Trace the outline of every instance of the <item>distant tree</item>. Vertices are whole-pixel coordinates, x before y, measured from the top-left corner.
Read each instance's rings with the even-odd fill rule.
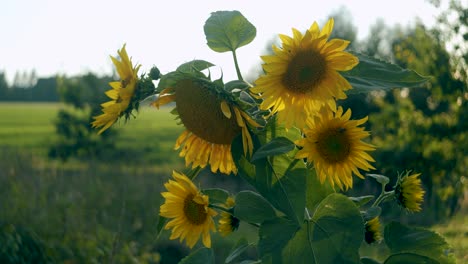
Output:
[[[31,97],[33,101],[38,101],[55,102],[59,101],[59,95],[57,89],[57,82],[56,77],[50,77],[48,78],[41,78],[37,80],[36,80],[34,85],[31,89]]]
[[[330,39],[337,38],[344,39],[350,41],[350,46],[349,44],[348,49],[355,50],[359,50],[359,44],[357,41],[357,36],[358,30],[353,21],[352,15],[350,11],[346,7],[342,6],[340,8],[332,12],[328,17],[328,19],[333,18],[334,20],[334,27]]]
[[[9,87],[7,81],[6,82],[6,77],[4,72],[0,72],[0,100],[5,100],[7,99]]]
[[[436,7],[441,8],[447,7],[442,11],[438,17],[437,22],[433,31],[433,34],[444,43],[446,49],[451,51],[450,56],[451,64],[454,68],[454,74],[456,78],[466,83],[468,82],[468,44],[467,46],[468,38],[468,6],[466,1],[454,0],[445,1],[435,0],[430,0]]]
[[[55,125],[59,138],[58,142],[49,149],[49,157],[59,158],[66,160],[71,157],[95,157],[97,158],[102,157],[105,152],[113,148],[113,140],[115,133],[110,128],[99,136],[91,126],[92,117],[98,114],[100,110],[100,104],[106,100],[104,91],[108,89],[108,84],[112,79],[109,77],[98,77],[91,73],[82,76],[70,78],[62,77],[57,78],[58,88],[62,101],[67,107],[59,111]]]
[[[462,178],[466,173],[468,162],[465,151],[468,147],[468,140],[462,140],[468,138],[468,119],[466,115],[468,107],[465,97],[466,84],[455,77],[456,69],[450,62],[451,56],[445,48],[444,42],[439,39],[422,25],[417,25],[395,38],[392,44],[392,52],[396,63],[406,68],[414,69],[421,74],[432,77],[426,86],[419,88],[396,90],[383,97],[375,97],[374,102],[380,110],[370,115],[370,124],[374,143],[380,147],[374,154],[381,174],[395,174],[395,170],[402,171],[409,169],[422,173],[421,177],[426,190],[425,208],[420,215],[420,222],[430,223],[444,219],[457,211],[464,188]],[[391,165],[386,161],[392,160]]]

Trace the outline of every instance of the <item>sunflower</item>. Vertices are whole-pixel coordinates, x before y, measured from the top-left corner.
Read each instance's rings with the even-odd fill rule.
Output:
[[[219,220],[218,230],[221,234],[222,236],[226,236],[238,229],[240,222],[240,220],[228,212],[223,211],[222,213],[221,211],[221,217]],[[230,209],[235,205],[235,201],[232,197],[228,197],[227,199],[224,207],[229,210]]]
[[[421,184],[421,180],[419,177],[420,173],[408,176],[411,172],[407,172],[403,177],[399,176],[395,189],[395,194],[398,204],[405,208],[409,211],[413,212],[417,212],[421,211],[421,204],[423,201],[425,192],[422,188]]]
[[[341,76],[337,71],[348,71],[358,64],[358,58],[344,51],[350,42],[342,39],[333,39],[327,42],[333,29],[334,20],[330,19],[320,31],[316,21],[304,34],[293,28],[293,37],[280,34],[279,36],[282,42],[282,48],[273,45],[274,55],[261,56],[264,62],[263,67],[266,74],[258,78],[255,82],[255,87],[251,88],[251,92],[264,100],[259,107],[263,110],[271,109],[271,115],[278,113],[278,121],[288,128],[294,125],[300,128],[304,128],[307,117],[317,113],[322,105],[328,105],[332,110],[336,110],[335,99],[346,99],[345,91],[352,88],[346,79]]]
[[[117,52],[121,60],[111,56],[111,60],[115,65],[121,81],[110,82],[109,85],[113,88],[105,92],[106,94],[112,100],[101,104],[102,108],[103,114],[93,117],[96,120],[92,122],[92,127],[103,127],[99,130],[99,134],[103,132],[116,122],[116,121],[127,109],[133,96],[134,96],[138,81],[137,73],[141,65],[137,65],[133,67],[132,63],[127,53],[124,45],[122,49]]]
[[[177,114],[186,129],[178,138],[175,145],[176,150],[182,147],[180,154],[181,157],[185,157],[186,166],[192,165],[192,169],[199,166],[203,168],[210,163],[213,174],[219,170],[223,174],[237,173],[237,169],[234,163],[231,153],[231,143],[236,136],[242,135],[244,154],[252,155],[253,147],[253,142],[246,123],[256,127],[260,126],[230,98],[228,93],[223,90],[217,89],[211,81],[199,78],[184,78],[179,80],[173,85],[161,91],[159,98],[152,104],[157,107],[175,101]]]
[[[369,244],[371,244],[375,242],[379,242],[382,238],[381,229],[381,225],[378,217],[376,217],[366,222],[365,227],[365,241]]]
[[[168,192],[162,192],[162,195],[165,199],[165,203],[160,208],[160,215],[167,218],[172,219],[166,224],[165,229],[172,229],[170,239],[175,239],[180,238],[181,243],[185,238],[187,244],[191,249],[202,235],[202,240],[205,247],[211,247],[211,242],[210,231],[216,231],[213,218],[217,213],[212,209],[208,207],[209,203],[209,197],[200,193],[198,189],[188,177],[183,174],[180,174],[174,171],[173,174],[175,181],[171,180],[164,184]]]
[[[307,120],[308,128],[302,129],[306,137],[295,142],[303,148],[297,152],[295,158],[306,158],[308,162],[313,162],[318,176],[322,184],[327,178],[333,187],[335,184],[341,189],[347,189],[353,185],[352,174],[353,173],[361,178],[365,178],[358,169],[367,171],[375,168],[367,162],[375,160],[365,151],[372,151],[376,148],[372,145],[360,140],[369,136],[369,132],[358,126],[363,124],[367,121],[367,117],[357,120],[349,120],[351,116],[351,111],[349,108],[343,115],[343,110],[340,106],[335,114],[329,109],[325,107],[321,109],[320,114]]]

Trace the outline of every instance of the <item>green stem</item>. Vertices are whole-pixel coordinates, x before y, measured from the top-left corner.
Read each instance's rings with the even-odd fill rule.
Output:
[[[238,63],[237,56],[235,50],[232,51],[234,61],[237,74],[239,80],[243,81],[242,75],[240,71],[240,69]]]
[[[387,192],[383,191],[380,195],[375,201],[372,206],[377,206],[381,203],[384,202],[390,198],[392,198],[393,197],[395,192],[393,191]]]
[[[196,167],[195,169],[191,170],[186,174],[189,179],[193,181],[199,173],[201,171],[201,167]]]

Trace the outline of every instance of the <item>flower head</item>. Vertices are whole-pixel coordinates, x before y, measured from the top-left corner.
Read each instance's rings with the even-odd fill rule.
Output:
[[[425,191],[422,188],[421,183],[421,179],[417,177],[419,177],[420,173],[416,174],[408,175],[411,173],[408,171],[405,175],[401,176],[400,174],[395,189],[395,195],[398,203],[404,208],[412,212],[416,212],[421,211],[421,205],[424,199],[424,195]]]
[[[358,126],[363,124],[367,121],[367,117],[359,120],[349,120],[351,116],[351,110],[348,109],[345,114],[340,106],[335,114],[329,108],[323,108],[319,115],[315,116],[314,120],[309,119],[307,123],[308,127],[303,130],[305,138],[299,140],[295,143],[303,148],[297,152],[295,159],[306,158],[308,162],[313,162],[316,172],[322,184],[327,178],[333,187],[335,184],[341,189],[346,189],[353,186],[352,175],[353,173],[361,178],[365,178],[358,169],[367,171],[375,168],[368,163],[375,160],[366,152],[376,150],[373,145],[361,141],[361,139],[368,137],[370,133]]]
[[[255,87],[251,88],[251,92],[264,99],[260,106],[262,110],[271,109],[271,114],[278,113],[278,121],[288,128],[294,125],[300,128],[304,127],[308,116],[316,114],[323,105],[328,105],[332,110],[336,110],[335,99],[346,99],[345,91],[352,88],[346,79],[341,76],[337,71],[348,71],[358,64],[358,58],[344,51],[350,42],[339,38],[328,41],[335,21],[331,18],[321,30],[316,22],[303,34],[293,27],[293,36],[278,35],[283,43],[281,48],[273,46],[274,55],[262,56],[264,62],[263,69],[267,73],[255,81]]]
[[[98,133],[100,134],[114,124],[118,118],[124,114],[128,108],[137,88],[138,78],[138,71],[141,65],[137,65],[134,67],[127,53],[124,45],[118,53],[120,60],[111,56],[111,59],[115,66],[121,81],[110,82],[109,84],[112,88],[105,93],[112,100],[102,104],[101,103],[103,114],[93,117],[96,120],[92,122],[92,127],[102,127]]]
[[[221,211],[221,217],[219,220],[218,230],[221,234],[222,236],[226,236],[238,229],[240,222],[240,220],[232,215],[232,214],[223,211],[222,213]],[[226,209],[230,209],[235,205],[235,201],[232,197],[228,197],[226,201],[225,207]]]
[[[176,140],[175,149],[182,147],[180,154],[181,157],[185,157],[186,166],[192,163],[192,169],[199,166],[203,168],[210,163],[213,174],[219,170],[223,174],[237,173],[237,169],[234,163],[231,153],[231,143],[236,136],[242,135],[244,154],[248,152],[251,156],[253,149],[253,144],[251,136],[248,129],[247,123],[255,127],[259,126],[247,113],[243,111],[235,101],[230,99],[229,94],[225,91],[221,89],[217,89],[215,84],[207,79],[188,77],[176,81],[172,86],[165,89],[161,92],[159,98],[152,104],[157,107],[175,101],[177,114],[186,129]]]
[[[382,238],[381,229],[381,225],[378,217],[376,217],[366,222],[365,227],[365,241],[369,244],[371,244],[375,242],[379,242]]]
[[[201,194],[197,188],[189,178],[183,174],[180,174],[174,171],[173,174],[174,181],[170,180],[164,185],[168,192],[162,192],[162,195],[165,199],[165,203],[160,208],[160,215],[167,218],[172,219],[166,224],[165,229],[172,229],[172,233],[169,239],[175,239],[180,238],[180,241],[184,240],[191,249],[202,235],[203,244],[207,247],[211,247],[211,240],[210,231],[216,231],[213,218],[217,213],[212,209],[208,207],[209,203],[208,196]]]

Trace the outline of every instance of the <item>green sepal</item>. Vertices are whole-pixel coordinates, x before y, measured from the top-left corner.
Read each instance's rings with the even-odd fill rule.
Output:
[[[190,78],[196,79],[209,80],[209,79],[202,71],[215,65],[207,61],[201,60],[193,60],[179,65],[176,70],[163,75],[162,74],[156,89],[157,93],[159,93],[166,88],[174,86],[179,80]]]
[[[256,37],[256,27],[248,21],[239,11],[218,11],[212,13],[205,23],[204,30],[207,41],[207,45],[214,51],[219,52],[234,51],[238,48],[248,44]]]
[[[188,62],[187,62],[180,65],[176,70],[177,71],[183,73],[195,73],[200,72],[213,66],[215,65],[205,60],[193,60]]]
[[[232,80],[234,81],[230,81],[225,84],[224,89],[229,92],[235,92],[239,91],[239,92],[247,89],[250,87],[249,84],[244,81],[238,80]]]

